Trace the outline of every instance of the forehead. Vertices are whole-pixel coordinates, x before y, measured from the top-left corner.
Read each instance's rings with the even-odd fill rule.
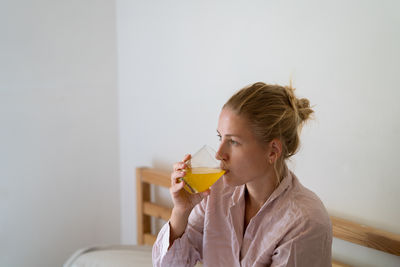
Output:
[[[221,135],[236,135],[242,137],[253,137],[253,134],[250,127],[249,121],[244,117],[237,114],[233,111],[230,109],[225,107],[225,108],[221,111],[218,123],[218,130]]]

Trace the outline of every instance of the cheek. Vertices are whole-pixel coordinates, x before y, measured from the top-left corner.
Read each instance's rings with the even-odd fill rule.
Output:
[[[250,179],[253,177],[261,175],[265,172],[268,166],[267,162],[262,155],[257,155],[256,157],[253,153],[253,155],[249,155],[235,158],[236,159],[232,159],[232,170],[235,175],[239,178],[243,177],[245,179]]]
[[[228,177],[237,181],[237,182],[241,181],[245,183],[247,178],[248,178],[252,171],[251,172],[252,167],[252,163],[250,160],[243,158],[237,158],[230,163],[232,163]]]

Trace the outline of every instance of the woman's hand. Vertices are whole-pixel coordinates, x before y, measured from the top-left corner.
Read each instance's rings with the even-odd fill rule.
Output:
[[[171,185],[170,192],[173,202],[175,211],[182,213],[188,213],[206,196],[210,194],[210,190],[201,193],[193,194],[188,193],[184,188],[185,182],[179,178],[184,178],[186,173],[185,171],[188,167],[186,162],[191,159],[191,155],[189,154],[184,157],[183,161],[175,163],[173,166],[174,170],[171,175]]]
[[[191,157],[191,155],[186,155],[182,161],[174,164],[174,170],[171,175],[171,183],[170,194],[171,194],[174,206],[172,210],[171,217],[169,221],[170,225],[170,247],[173,243],[175,239],[181,237],[185,230],[188,222],[188,218],[192,210],[205,196],[209,195],[210,191],[209,189],[206,191],[201,193],[193,194],[188,193],[184,188],[185,182],[180,179],[186,175],[185,171],[188,167],[186,163]]]

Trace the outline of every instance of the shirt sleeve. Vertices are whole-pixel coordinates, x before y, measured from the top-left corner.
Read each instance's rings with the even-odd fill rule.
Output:
[[[202,261],[203,228],[204,226],[204,208],[206,205],[207,197],[205,197],[192,211],[189,217],[187,226],[182,236],[174,241],[170,247],[170,223],[169,221],[163,226],[158,235],[152,250],[152,256],[153,266],[157,267],[166,266],[194,266],[198,261]]]
[[[326,225],[310,222],[296,227],[295,227],[287,237],[278,245],[273,254],[271,267],[281,267],[285,266],[289,267],[293,266],[298,267],[332,267],[331,258],[332,229],[330,224]]]

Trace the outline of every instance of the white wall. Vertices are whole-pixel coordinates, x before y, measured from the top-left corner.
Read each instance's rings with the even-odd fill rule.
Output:
[[[0,2],[0,266],[60,266],[75,250],[89,245],[119,243],[120,237],[118,124],[116,59],[115,1],[45,1],[14,0]]]
[[[400,234],[400,212],[395,203],[400,203],[398,191],[400,187],[398,158],[400,126],[399,114],[400,54],[400,21],[398,1],[181,1],[139,1],[117,0],[117,21],[119,61],[121,176],[122,226],[122,240],[126,243],[136,243],[136,234],[134,170],[138,166],[150,166],[168,169],[173,162],[180,160],[185,153],[196,151],[203,143],[216,144],[215,132],[219,110],[230,95],[239,88],[257,81],[286,84],[292,76],[299,96],[308,97],[315,106],[316,119],[305,128],[302,135],[303,147],[290,164],[303,183],[318,194],[332,214],[391,231]],[[400,258],[375,252],[335,240],[333,252],[336,258],[361,266],[386,266],[399,266]],[[163,192],[163,198],[169,197]]]

